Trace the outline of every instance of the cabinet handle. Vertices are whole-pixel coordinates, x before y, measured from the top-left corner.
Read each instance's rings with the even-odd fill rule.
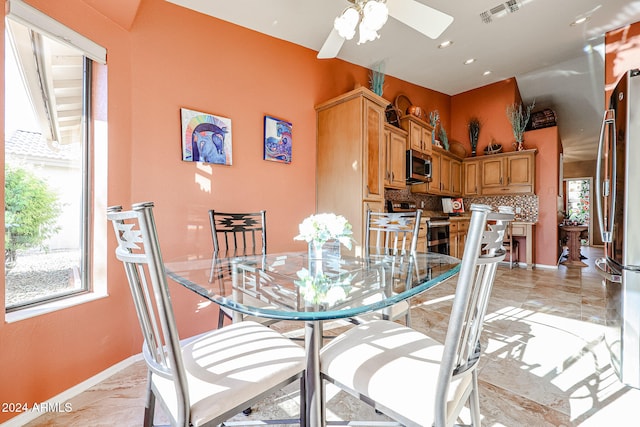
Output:
[[[394,172],[391,172],[391,181],[395,180],[394,179]]]
[[[503,182],[503,178],[501,176],[500,178],[500,184],[504,183]]]

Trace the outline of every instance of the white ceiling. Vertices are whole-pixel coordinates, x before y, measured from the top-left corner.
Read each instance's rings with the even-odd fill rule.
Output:
[[[604,83],[603,36],[605,32],[640,21],[640,1],[610,0],[518,0],[519,11],[495,17],[491,23],[484,23],[479,14],[502,4],[502,0],[415,0],[455,17],[452,25],[435,41],[392,18],[383,26],[378,40],[357,46],[356,38],[345,43],[338,56],[342,60],[369,68],[383,60],[385,74],[450,95],[454,95],[511,77],[516,77],[525,105],[536,99],[536,110],[548,107],[556,112],[565,161],[594,160],[604,100]],[[318,51],[331,31],[334,19],[350,4],[347,0],[166,0],[236,24]],[[571,22],[580,17],[590,17],[585,23],[570,27]],[[438,43],[452,39],[453,46],[438,50]],[[472,65],[462,65],[469,57],[477,59]],[[492,71],[487,77],[482,74],[486,71]]]

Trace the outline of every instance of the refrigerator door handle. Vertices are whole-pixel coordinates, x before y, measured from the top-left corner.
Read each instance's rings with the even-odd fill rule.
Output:
[[[622,283],[622,277],[621,272],[615,271],[607,262],[606,258],[599,258],[595,260],[595,265],[596,269],[600,275],[609,281],[615,283]]]
[[[616,143],[615,120],[615,110],[610,109],[605,111],[602,123],[597,155],[596,176],[596,202],[599,224],[603,242],[607,243],[611,243],[612,237],[615,206],[616,177]],[[614,130],[612,133],[612,144],[610,152],[612,153],[612,170],[609,176],[602,180],[602,157],[605,140],[605,132],[609,126],[614,126]],[[602,204],[603,197],[609,197],[611,201],[609,209],[607,213],[607,223],[605,228]]]

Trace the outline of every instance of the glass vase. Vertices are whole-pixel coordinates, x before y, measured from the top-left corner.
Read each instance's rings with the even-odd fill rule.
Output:
[[[323,247],[324,243],[322,242],[313,241],[308,243],[308,257],[310,261],[314,260],[318,260],[322,261],[323,257]]]

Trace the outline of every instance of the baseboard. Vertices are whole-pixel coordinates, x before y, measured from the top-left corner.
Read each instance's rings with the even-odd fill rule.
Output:
[[[534,267],[537,268],[544,269],[557,270],[558,268],[558,266],[556,265],[548,265],[538,264],[534,264]]]
[[[1,424],[2,427],[19,427],[34,420],[43,414],[47,409],[56,408],[65,409],[65,403],[71,399],[122,370],[141,360],[143,355],[137,354],[126,359],[114,365],[86,380],[68,389],[48,400],[46,402],[38,403],[38,407],[47,408],[42,411],[35,410],[31,410],[22,413]]]

